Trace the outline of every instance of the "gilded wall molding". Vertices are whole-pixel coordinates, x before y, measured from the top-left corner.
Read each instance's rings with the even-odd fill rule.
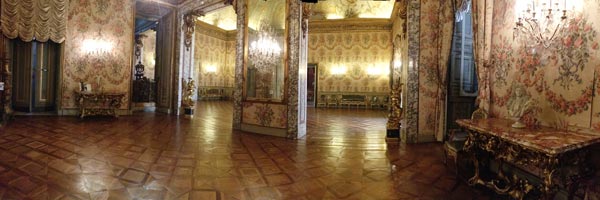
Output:
[[[317,33],[340,32],[353,31],[357,32],[364,31],[380,31],[384,30],[387,31],[391,31],[392,27],[392,22],[388,19],[342,19],[340,20],[310,20],[308,25],[309,29],[309,33]]]

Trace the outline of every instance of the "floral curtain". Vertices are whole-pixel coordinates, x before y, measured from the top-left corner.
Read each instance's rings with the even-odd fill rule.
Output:
[[[69,0],[1,0],[0,20],[2,32],[6,37],[13,39],[18,37],[22,40],[28,42],[34,40],[44,42],[51,40],[57,43],[61,43],[65,40],[66,30],[67,16]]]
[[[454,29],[454,23],[457,16],[456,13],[460,10],[468,6],[463,5],[469,0],[454,0],[450,1],[444,0],[439,0],[439,8],[438,17],[440,24],[436,34],[440,37],[437,41],[437,54],[439,55],[436,70],[437,81],[438,79],[436,95],[438,99],[435,107],[436,113],[437,125],[435,132],[437,141],[441,141],[444,135],[446,122],[446,116],[445,112],[446,108],[446,100],[448,80],[447,72],[451,53],[452,41]]]
[[[472,19],[475,63],[479,87],[479,94],[476,101],[479,103],[479,108],[489,112],[490,106],[490,87],[489,78],[491,50],[492,27],[493,1],[491,0],[472,0]]]

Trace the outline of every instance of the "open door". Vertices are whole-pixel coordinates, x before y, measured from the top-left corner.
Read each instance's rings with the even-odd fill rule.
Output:
[[[15,111],[28,112],[37,112],[52,111],[56,110],[56,83],[60,52],[60,48],[59,44],[48,42],[43,43],[37,42],[25,42],[18,40],[13,40],[13,83],[14,87],[13,98],[13,103]]]
[[[307,67],[307,107],[314,107],[315,105],[317,93],[317,65],[315,64],[308,64]]]

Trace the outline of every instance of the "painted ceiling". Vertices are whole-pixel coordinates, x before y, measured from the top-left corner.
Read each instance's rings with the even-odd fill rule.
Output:
[[[211,12],[202,17],[198,17],[198,20],[200,20],[204,22],[218,27],[224,30],[230,31],[231,30],[235,30],[237,26],[237,19],[236,21],[237,16],[234,9],[233,10],[233,6],[228,6],[215,11]]]
[[[393,11],[395,1],[377,1],[355,0],[319,0],[318,3],[312,5],[312,14],[311,19],[316,20],[339,19],[366,18],[390,19]],[[207,14],[203,17],[199,17],[198,19],[204,22],[218,27],[224,30],[236,30],[236,15],[232,6],[227,7]],[[265,16],[269,13],[274,13],[283,14],[282,9],[268,9],[277,7],[279,6],[264,6],[261,4],[271,4],[274,2],[254,1],[256,2],[255,6],[248,6],[259,11],[255,12],[250,11],[250,13],[260,13],[260,15]],[[280,17],[271,16],[266,18],[276,19]],[[252,20],[250,20],[250,25],[257,24]],[[276,24],[281,24],[281,20],[280,22],[273,22]],[[265,17],[257,17],[261,19]]]
[[[385,18],[389,19],[393,11],[395,1],[377,1],[355,0],[321,0],[312,6],[312,15],[311,19],[340,19],[363,18]]]

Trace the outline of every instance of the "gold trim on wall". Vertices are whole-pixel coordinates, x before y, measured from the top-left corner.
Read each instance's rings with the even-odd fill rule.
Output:
[[[389,19],[342,19],[338,20],[309,20],[309,33],[322,33],[341,32],[354,31],[352,32],[369,31],[380,31],[385,30],[389,31],[392,30],[392,21]]]

